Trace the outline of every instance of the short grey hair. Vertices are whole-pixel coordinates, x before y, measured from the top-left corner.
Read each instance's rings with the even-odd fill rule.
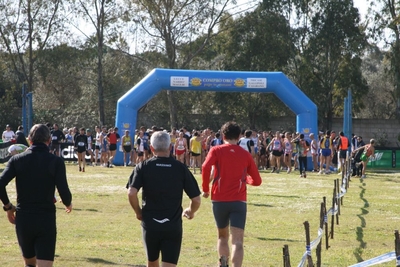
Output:
[[[150,142],[155,151],[169,151],[171,142],[170,135],[166,132],[160,131],[156,131],[158,132],[154,132],[151,136]]]

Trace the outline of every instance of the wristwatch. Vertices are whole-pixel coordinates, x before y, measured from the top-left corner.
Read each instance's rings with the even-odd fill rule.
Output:
[[[12,210],[14,206],[10,203],[10,206],[9,207],[3,206],[3,210],[6,211]]]

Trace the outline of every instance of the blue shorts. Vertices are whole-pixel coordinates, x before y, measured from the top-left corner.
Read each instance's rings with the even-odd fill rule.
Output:
[[[330,150],[332,149],[321,149],[322,156],[326,157],[331,156],[332,151]]]
[[[219,202],[215,201],[213,204],[213,212],[217,227],[220,229],[227,227],[229,225],[237,228],[244,229],[245,227],[246,220],[247,206],[246,202],[239,201],[225,202]]]

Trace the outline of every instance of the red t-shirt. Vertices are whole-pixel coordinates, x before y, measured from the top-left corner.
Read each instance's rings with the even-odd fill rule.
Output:
[[[211,200],[224,202],[237,201],[246,201],[246,184],[257,186],[261,184],[262,181],[257,167],[250,153],[238,145],[224,144],[219,146],[215,146],[211,148],[202,167],[202,186],[203,192],[210,193],[210,188],[209,188],[211,168],[214,164],[214,179],[211,191]]]

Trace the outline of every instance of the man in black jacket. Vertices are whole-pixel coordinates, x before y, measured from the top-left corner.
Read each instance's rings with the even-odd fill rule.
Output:
[[[3,208],[7,213],[8,220],[12,223],[16,225],[16,233],[18,241],[26,266],[48,267],[53,266],[56,242],[56,211],[54,203],[54,194],[56,187],[66,208],[66,212],[70,213],[72,209],[72,196],[67,183],[65,164],[61,158],[49,153],[49,146],[51,139],[50,131],[46,125],[38,124],[32,127],[29,134],[29,139],[32,145],[25,152],[11,157],[6,167],[0,176],[0,199],[4,205]],[[15,207],[10,201],[7,194],[6,187],[16,176],[17,205]]]
[[[26,146],[29,147],[29,145],[24,134],[23,130],[23,126],[18,126],[18,129],[16,133],[16,144],[21,144]]]

